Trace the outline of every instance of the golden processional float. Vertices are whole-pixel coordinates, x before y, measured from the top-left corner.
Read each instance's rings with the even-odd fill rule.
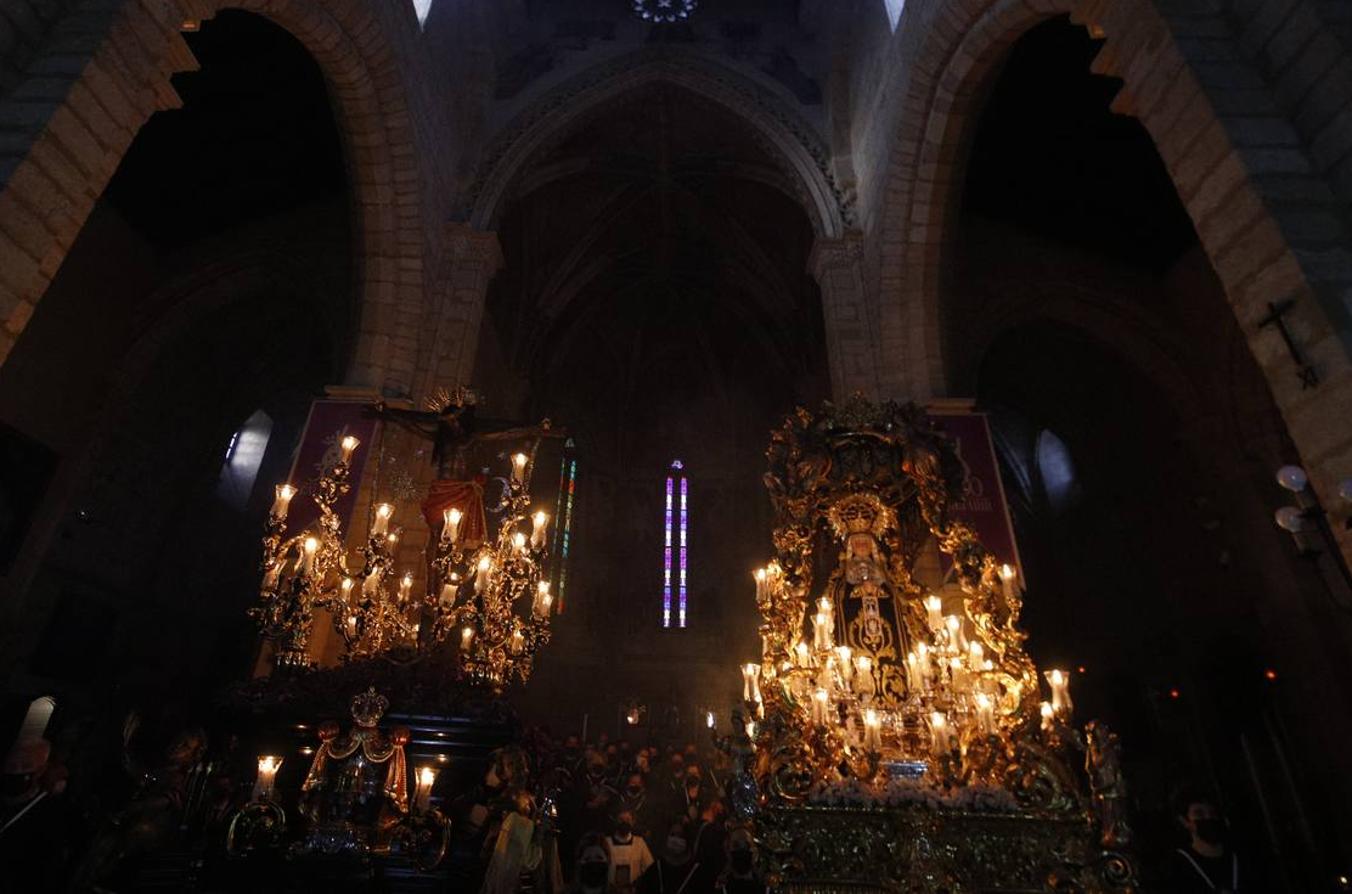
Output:
[[[772,434],[765,480],[775,512],[774,559],[754,576],[761,615],[762,661],[743,666],[744,708],[734,711],[732,735],[715,739],[739,767],[729,795],[734,815],[752,826],[769,880],[777,891],[978,892],[1032,891],[1129,892],[1137,887],[1116,738],[1099,722],[1074,730],[1067,673],[1052,669],[1040,675],[1022,648],[1019,589],[1009,566],[999,567],[970,528],[952,519],[949,507],[963,496],[966,476],[956,448],[914,404],[870,404],[858,396],[843,407],[826,404],[818,414],[800,409]]]

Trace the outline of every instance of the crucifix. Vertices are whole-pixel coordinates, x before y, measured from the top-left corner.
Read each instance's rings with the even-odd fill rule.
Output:
[[[1258,328],[1276,327],[1284,342],[1293,361],[1297,366],[1297,374],[1303,390],[1315,387],[1319,384],[1318,374],[1313,365],[1305,362],[1293,338],[1285,320],[1285,315],[1295,304],[1295,299],[1288,299],[1279,303],[1268,302],[1269,313],[1259,321]]]

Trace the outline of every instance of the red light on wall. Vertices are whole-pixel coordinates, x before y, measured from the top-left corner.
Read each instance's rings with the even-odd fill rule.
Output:
[[[1269,681],[1275,681],[1278,676],[1277,672],[1273,669],[1269,668],[1264,671],[1264,677]]]
[[[1169,698],[1176,700],[1181,697],[1181,692],[1176,688],[1171,688],[1169,691]]]

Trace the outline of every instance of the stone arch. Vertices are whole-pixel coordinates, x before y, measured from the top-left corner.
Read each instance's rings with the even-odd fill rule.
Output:
[[[8,354],[134,137],[151,114],[180,105],[169,78],[197,66],[179,31],[230,7],[263,16],[291,33],[312,55],[323,73],[343,142],[354,209],[355,262],[362,304],[356,353],[347,377],[354,383],[408,391],[413,376],[417,324],[423,289],[421,261],[425,245],[423,177],[411,122],[406,79],[394,53],[395,29],[414,27],[411,10],[393,8],[383,15],[357,0],[336,3],[249,0],[125,0],[111,13],[81,8],[55,27],[48,50],[31,68],[44,77],[31,77],[10,95],[5,110],[34,122],[25,151],[7,170],[0,166],[0,218],[13,223],[0,234],[0,359]],[[101,37],[75,64],[59,50],[78,37],[77,45],[88,45],[91,32]]]
[[[1199,14],[1175,23],[1151,0],[963,0],[945,5],[945,28],[914,21],[912,27],[925,29],[900,111],[884,183],[878,187],[886,202],[878,221],[880,342],[903,349],[882,362],[883,393],[927,396],[946,390],[940,327],[940,273],[962,187],[962,165],[985,90],[1010,44],[1046,18],[1067,14],[1106,42],[1092,66],[1093,73],[1121,78],[1124,84],[1111,108],[1138,118],[1154,141],[1316,485],[1332,497],[1338,480],[1352,473],[1352,432],[1328,421],[1352,401],[1352,315],[1340,297],[1352,284],[1352,237],[1336,211],[1336,199],[1297,147],[1273,154],[1271,133],[1255,133],[1230,123],[1244,114],[1216,104],[1210,84],[1194,68],[1181,37],[1191,32],[1228,35],[1230,26],[1218,15]],[[1303,387],[1276,331],[1257,327],[1272,300],[1295,299],[1288,321],[1323,383],[1313,390]],[[1352,535],[1343,535],[1344,554],[1352,555]]]
[[[661,83],[674,85],[721,106],[747,123],[790,178],[817,234],[839,239],[850,221],[850,212],[829,170],[829,152],[812,127],[767,88],[743,74],[697,53],[663,51],[644,51],[585,71],[536,101],[505,128],[490,145],[467,204],[469,224],[480,230],[492,229],[504,209],[510,188],[526,164],[544,147],[598,109],[648,84]]]

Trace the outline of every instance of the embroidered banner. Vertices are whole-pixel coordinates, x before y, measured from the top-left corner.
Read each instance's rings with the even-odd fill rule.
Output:
[[[321,398],[312,403],[303,434],[292,467],[289,482],[298,488],[299,493],[292,503],[287,520],[288,532],[298,532],[318,521],[318,511],[309,497],[321,473],[337,464],[340,454],[340,441],[348,435],[356,436],[360,443],[351,461],[349,492],[338,500],[334,508],[345,530],[349,530],[363,472],[368,458],[376,448],[378,420],[363,414],[370,401]]]
[[[955,440],[958,453],[967,471],[967,492],[964,499],[951,507],[954,517],[970,526],[977,534],[983,545],[996,557],[997,563],[1011,563],[1022,574],[1015,536],[987,418],[984,413],[938,408],[930,408],[929,415],[935,426]]]

